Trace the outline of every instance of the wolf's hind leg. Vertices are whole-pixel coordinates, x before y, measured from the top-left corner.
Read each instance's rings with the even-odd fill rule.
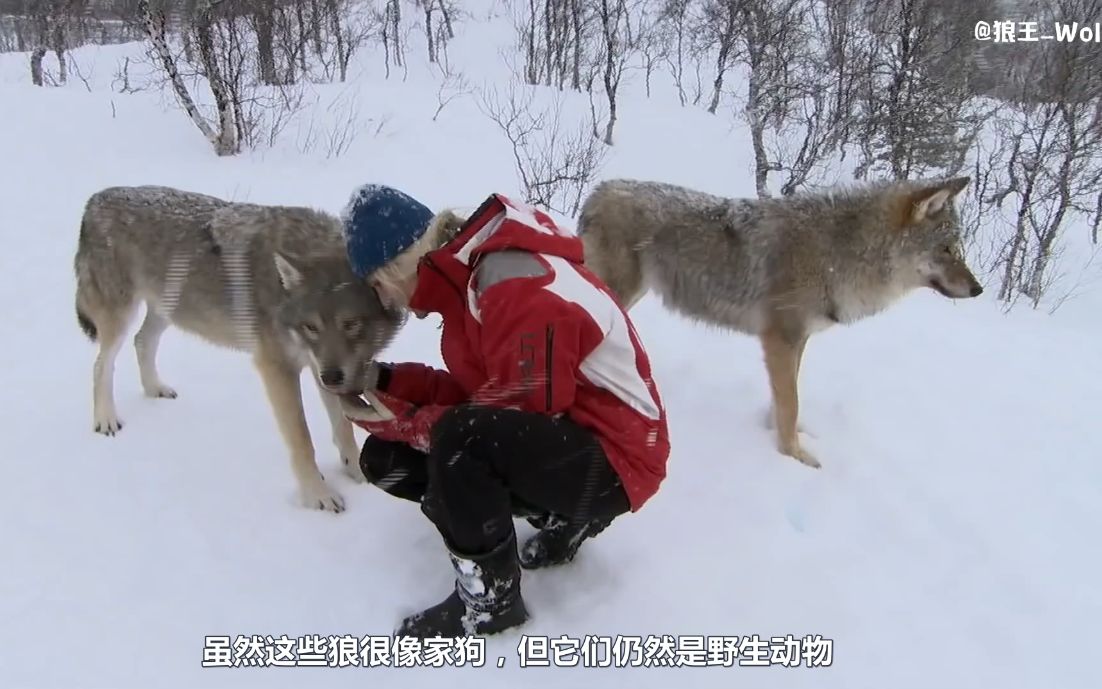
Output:
[[[93,368],[93,411],[95,432],[109,436],[113,436],[124,427],[117,414],[113,390],[115,366],[116,359],[123,343],[123,338],[136,310],[137,303],[113,309],[104,309],[91,316],[97,331],[99,350]]]

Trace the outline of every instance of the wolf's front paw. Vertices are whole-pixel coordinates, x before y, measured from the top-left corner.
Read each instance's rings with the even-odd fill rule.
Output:
[[[816,459],[814,455],[802,447],[798,442],[782,443],[779,447],[779,451],[783,454],[793,458],[810,467],[815,468],[821,468],[820,462]]]
[[[123,424],[119,418],[112,414],[108,414],[100,416],[96,416],[94,423],[94,432],[108,436],[113,436],[123,428]]]
[[[344,498],[337,492],[328,487],[324,482],[302,487],[302,501],[305,507],[338,513],[343,512],[346,508]]]
[[[154,386],[147,387],[145,390],[145,394],[149,397],[154,398],[175,399],[178,395],[176,391],[171,387],[162,383]]]
[[[354,481],[358,483],[366,483],[367,479],[362,470],[358,455],[349,456],[342,453],[342,461],[345,474]]]

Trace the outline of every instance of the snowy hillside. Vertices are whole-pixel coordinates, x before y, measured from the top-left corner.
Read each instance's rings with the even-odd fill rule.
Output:
[[[802,371],[802,418],[823,468],[817,472],[777,453],[761,419],[770,398],[759,346],[754,339],[709,330],[672,316],[650,297],[632,311],[670,415],[673,448],[667,481],[643,511],[620,519],[567,566],[523,575],[531,623],[485,643],[485,667],[202,667],[204,637],[388,635],[403,615],[440,600],[452,582],[439,537],[415,507],[343,476],[317,393],[306,387],[309,418],[321,468],[349,502],[340,516],[299,508],[285,450],[249,359],[169,330],[160,351],[161,372],[181,395],[175,400],[144,399],[129,338],[117,364],[116,399],[126,428],[114,439],[92,433],[91,367],[95,352],[74,322],[72,261],[82,206],[89,194],[112,184],[163,184],[240,200],[341,209],[352,187],[373,180],[402,188],[433,206],[475,206],[492,192],[517,193],[509,147],[469,95],[452,101],[437,117],[437,76],[412,62],[408,79],[383,79],[374,53],[358,54],[348,84],[317,87],[322,103],[306,113],[322,126],[340,116],[324,104],[356,102],[359,134],[344,155],[328,160],[323,149],[301,152],[294,129],[276,147],[219,160],[166,92],[115,93],[110,84],[119,63],[144,51],[130,44],[73,51],[91,87],[35,88],[26,79],[27,54],[0,54],[0,311],[5,317],[0,405],[5,417],[0,502],[0,686],[16,689],[109,689],[151,687],[641,687],[1088,689],[1100,685],[1091,650],[1100,614],[1102,484],[1098,424],[1102,384],[1100,294],[1087,294],[1051,316],[1022,309],[1005,316],[990,296],[953,304],[930,292],[916,293],[880,317],[812,338]],[[658,179],[729,195],[753,195],[747,138],[726,119],[661,98],[645,99],[637,89],[624,94],[616,144],[599,176]],[[831,639],[830,666],[723,667],[519,667],[523,636],[562,637],[743,637]],[[503,76],[498,50],[512,39],[478,20],[465,24],[450,49],[452,61],[480,83]],[[434,319],[411,322],[383,358],[440,363]],[[564,99],[566,114],[587,112],[584,96]]]

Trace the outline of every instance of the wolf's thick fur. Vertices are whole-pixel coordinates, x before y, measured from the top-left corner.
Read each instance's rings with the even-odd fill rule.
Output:
[[[726,198],[664,183],[615,179],[599,184],[582,205],[578,229],[585,246],[586,263],[629,308],[652,288],[668,309],[703,322],[760,337],[772,389],[773,409],[769,422],[776,427],[779,451],[814,467],[820,463],[801,446],[798,435],[798,372],[808,336],[830,325],[851,323],[879,312],[915,288],[929,287],[950,298],[977,297],[983,290],[961,256],[959,220],[952,201],[968,184],[969,178],[874,184],[819,194],[759,200]]]
[[[110,187],[91,196],[85,207],[74,265],[77,280],[76,307],[79,326],[100,345],[93,372],[94,427],[97,432],[112,436],[123,427],[116,413],[113,391],[114,362],[140,302],[146,303],[146,317],[134,339],[142,386],[150,397],[175,398],[176,392],[162,381],[155,365],[159,337],[171,323],[218,346],[250,352],[290,455],[293,470],[304,505],[339,512],[345,508],[342,496],[326,484],[318,467],[303,408],[299,378],[304,367],[311,367],[332,426],[333,438],[349,475],[362,481],[353,429],[341,411],[337,395],[362,390],[368,362],[391,342],[404,321],[400,312],[384,308],[372,287],[354,276],[347,261],[339,219],[308,208],[233,203],[210,196],[162,187]]]

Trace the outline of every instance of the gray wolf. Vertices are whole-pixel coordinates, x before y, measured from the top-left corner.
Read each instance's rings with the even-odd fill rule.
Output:
[[[759,337],[772,390],[772,412],[766,422],[776,430],[779,451],[815,468],[821,464],[801,445],[798,435],[798,376],[806,342],[811,335],[835,324],[849,324],[878,313],[914,289],[929,288],[950,299],[974,298],[984,291],[962,257],[960,219],[952,201],[971,181],[966,176],[952,179],[877,183],[779,198],[739,199],[722,197],[664,183],[621,179],[599,183],[583,203],[577,223],[589,266],[629,309],[649,290],[654,290],[666,308],[695,320]]]
[[[336,512],[344,511],[344,501],[319,472],[303,408],[300,380],[303,367],[311,368],[332,427],[332,436],[350,477],[362,480],[353,428],[341,411],[337,395],[362,389],[369,362],[394,339],[405,316],[383,306],[373,288],[354,276],[347,262],[339,219],[310,208],[235,203],[206,195],[157,186],[107,188],[92,195],[85,205],[75,259],[77,319],[83,331],[100,346],[93,368],[94,431],[111,437],[122,429],[113,394],[114,362],[140,303],[146,306],[145,318],[134,338],[142,388],[152,398],[175,398],[178,393],[161,379],[156,362],[158,342],[170,324],[216,345],[250,353],[291,457],[291,465],[303,505]]]

